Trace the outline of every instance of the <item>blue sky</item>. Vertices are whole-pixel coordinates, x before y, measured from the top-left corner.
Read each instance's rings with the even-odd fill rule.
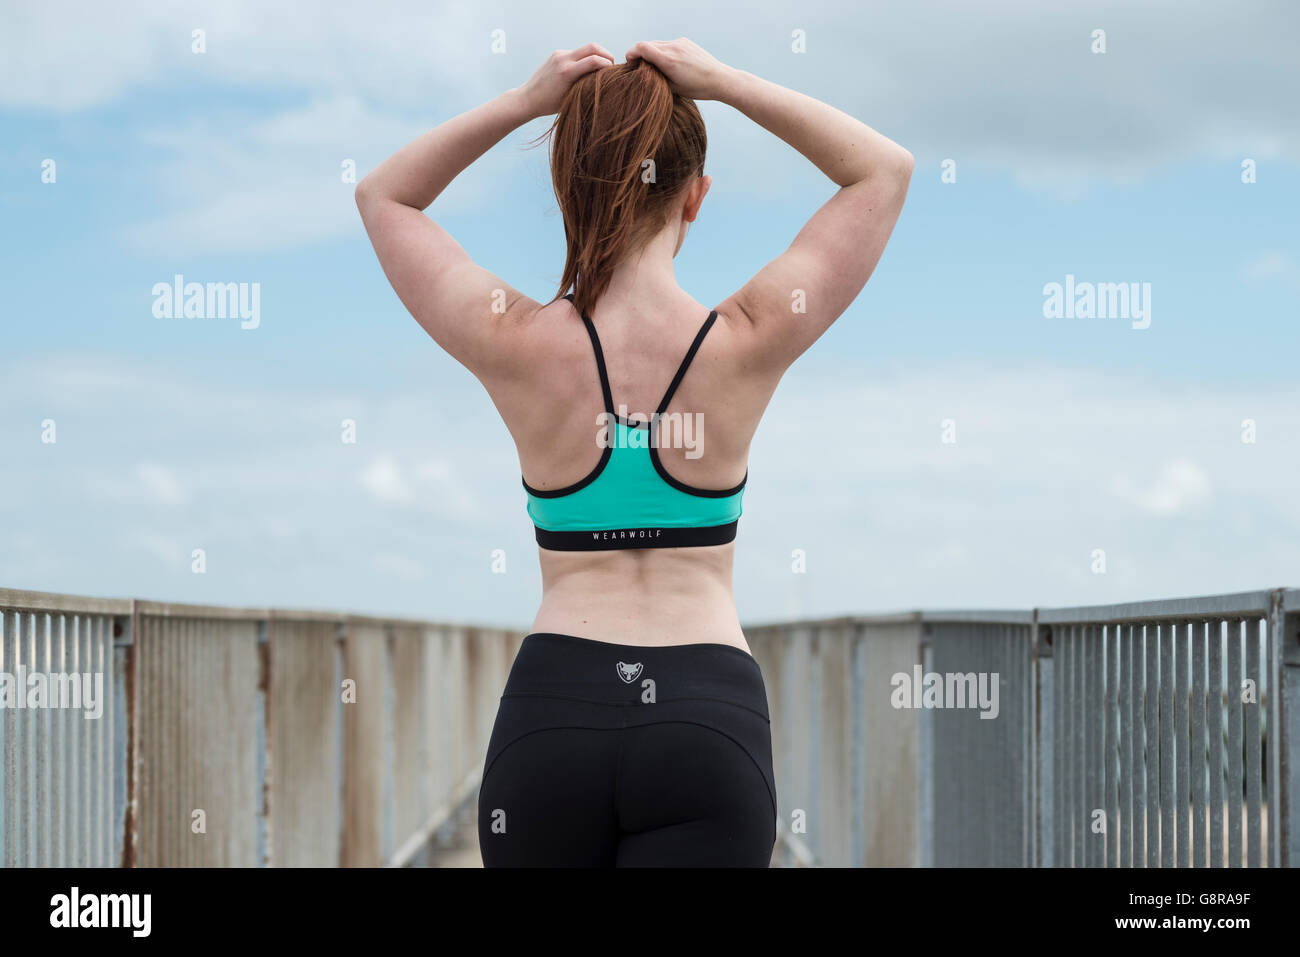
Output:
[[[594,4],[392,4],[325,14],[301,4],[48,5],[7,16],[0,42],[0,376],[0,586],[260,606],[322,607],[527,625],[541,588],[514,452],[482,388],[407,317],[379,271],[339,169],[349,159],[363,173],[417,133],[525,79],[549,50],[595,39],[621,54],[634,40],[688,35],[726,61],[829,101],[905,144],[918,159],[907,206],[878,272],[849,313],[786,375],[755,441],[737,558],[736,593],[743,620],[930,607],[1080,604],[1300,584],[1298,320],[1300,286],[1297,10],[1286,3],[988,3],[657,5],[653,15]],[[678,280],[703,303],[722,300],[783,247],[833,188],[800,156],[723,105],[705,102],[714,189],[678,260]],[[502,141],[430,210],[480,262],[538,299],[552,295],[564,252],[543,149],[523,149],[538,123]],[[1151,283],[1151,328],[1134,331],[1125,319],[1044,319],[1043,286],[1071,274],[1079,281]],[[155,318],[151,289],[179,272],[189,280],[260,283],[262,322]],[[340,442],[340,421],[357,421],[358,443]],[[791,573],[791,550],[808,553],[808,573]],[[192,549],[207,551],[207,573],[190,572]],[[206,30],[206,53],[191,52],[191,29]],[[506,551],[507,573],[492,574],[492,550]],[[1106,53],[1091,53],[1093,30],[1106,30]],[[492,30],[504,30],[507,53],[491,53]],[[805,31],[807,53],[790,51],[793,30]],[[43,160],[56,161],[56,183],[41,182]],[[956,183],[940,181],[944,160],[956,161]],[[57,442],[40,441],[44,420],[55,420]],[[1245,159],[1255,161],[1257,183],[1240,180]],[[940,441],[943,421],[955,424],[956,443]]]

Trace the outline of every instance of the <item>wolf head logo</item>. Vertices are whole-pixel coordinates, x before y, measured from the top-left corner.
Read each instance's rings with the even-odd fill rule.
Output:
[[[630,664],[624,663],[620,661],[616,664],[618,675],[624,682],[630,684],[636,680],[642,672],[643,668],[642,663]]]

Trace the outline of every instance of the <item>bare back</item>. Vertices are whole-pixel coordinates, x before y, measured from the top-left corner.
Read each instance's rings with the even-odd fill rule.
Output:
[[[734,543],[706,547],[567,552],[539,548],[544,596],[531,630],[575,634],[600,634],[610,641],[632,644],[724,643],[747,649],[735,610],[732,586]],[[529,486],[546,490],[568,487],[590,473],[601,457],[602,392],[593,347],[578,313],[565,298],[538,308],[518,329],[536,360],[526,375],[488,388],[516,443],[523,477]],[[773,377],[746,374],[743,336],[738,337],[730,318],[720,312],[683,376],[666,411],[671,422],[685,423],[679,431],[664,430],[658,454],[665,470],[685,484],[706,489],[729,489],[746,479],[750,442],[777,381]],[[631,419],[650,417],[710,310],[681,291],[668,301],[600,304],[590,317],[599,334],[615,407]]]

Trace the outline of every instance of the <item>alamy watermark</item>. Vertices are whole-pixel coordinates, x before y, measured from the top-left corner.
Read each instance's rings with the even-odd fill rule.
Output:
[[[1119,319],[1131,320],[1131,329],[1147,329],[1151,323],[1151,282],[1145,282],[1076,282],[1074,274],[1066,274],[1065,283],[1050,282],[1044,285],[1042,292],[1044,297],[1043,314],[1044,318]]]
[[[90,720],[99,719],[103,713],[103,673],[29,672],[26,666],[20,664],[15,673],[0,671],[0,710],[47,709],[62,709],[83,710],[83,718]]]
[[[995,719],[999,712],[999,673],[980,672],[956,673],[923,672],[922,666],[917,664],[910,675],[904,672],[895,673],[891,680],[891,705],[896,709],[952,709],[979,708],[981,719]]]
[[[175,274],[171,283],[160,282],[151,287],[154,298],[152,310],[155,318],[186,318],[213,319],[238,318],[242,329],[257,329],[260,324],[260,282],[238,282],[186,282],[182,274]]]
[[[50,927],[62,929],[91,928],[114,928],[129,929],[135,938],[148,937],[151,932],[151,894],[145,893],[95,894],[82,892],[78,886],[72,886],[68,894],[55,894],[50,900]]]
[[[703,454],[703,413],[657,412],[650,416],[638,413],[635,417],[629,415],[626,405],[620,405],[617,414],[606,411],[596,415],[598,448],[683,448],[687,459],[699,459]],[[629,427],[622,429],[617,427],[621,418]]]

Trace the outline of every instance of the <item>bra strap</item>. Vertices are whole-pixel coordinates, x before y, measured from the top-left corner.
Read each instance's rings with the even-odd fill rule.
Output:
[[[597,332],[590,318],[584,313],[582,318],[590,338],[597,364],[606,411],[613,414],[615,410],[603,352]],[[572,303],[574,298],[572,292],[564,297]]]
[[[709,314],[693,341],[657,409],[657,414],[665,413],[671,400],[702,343],[717,318],[716,310],[711,310]]]
[[[711,310],[695,337],[658,406],[656,414],[664,413],[701,345],[717,318],[716,310]],[[612,414],[615,410],[603,352],[595,325],[584,312],[582,318],[591,340],[597,363],[606,410]],[[563,297],[572,303],[575,296],[571,293]]]

